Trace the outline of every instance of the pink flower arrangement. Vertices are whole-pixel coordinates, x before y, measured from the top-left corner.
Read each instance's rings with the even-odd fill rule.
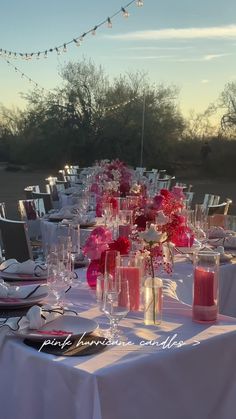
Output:
[[[83,251],[84,255],[88,256],[91,260],[96,260],[100,259],[102,253],[109,248],[108,244],[112,241],[112,235],[110,230],[104,227],[96,227],[92,232],[86,241]]]

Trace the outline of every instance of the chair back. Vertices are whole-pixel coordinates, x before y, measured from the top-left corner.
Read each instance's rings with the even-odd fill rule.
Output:
[[[46,213],[43,198],[38,198],[40,199],[20,200],[19,199],[18,205],[19,211],[21,218],[21,220],[35,220],[39,218],[44,216]]]
[[[51,195],[48,193],[39,193],[33,192],[32,195],[33,199],[42,199],[44,204],[44,208],[47,214],[50,210],[54,209],[53,208],[53,205]]]
[[[36,192],[39,193],[40,191],[40,189],[38,185],[33,185],[35,186],[27,186],[24,190],[25,195],[26,199],[32,199],[32,192]]]
[[[36,220],[38,217],[37,211],[36,209],[35,200],[31,199],[27,200],[19,200],[18,203],[18,207],[21,219],[22,220]]]
[[[227,199],[226,201],[220,204],[216,205],[209,205],[208,208],[208,215],[211,216],[216,214],[220,214],[227,215],[228,213],[229,207],[232,202],[232,200],[231,199]]]
[[[190,208],[192,204],[194,193],[195,192],[186,192],[183,194],[185,194],[187,206]]]
[[[26,223],[21,221],[16,221],[0,218],[0,228],[3,245],[3,249],[5,254],[5,258],[8,259],[13,258],[21,262],[29,259],[33,259],[32,250],[30,244]]]
[[[157,192],[158,191],[160,191],[162,189],[170,189],[172,180],[176,179],[174,178],[176,177],[166,176],[165,178],[161,178],[159,177],[156,183]]]
[[[6,207],[5,202],[1,202],[0,205],[0,217],[5,218],[6,218]]]

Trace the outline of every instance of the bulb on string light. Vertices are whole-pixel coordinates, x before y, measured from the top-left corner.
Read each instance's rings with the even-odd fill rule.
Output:
[[[55,49],[57,53],[57,55],[61,55],[61,51],[56,47]]]
[[[91,33],[94,37],[96,34],[97,26],[95,26],[92,31]]]
[[[110,17],[108,17],[107,22],[107,26],[108,28],[112,28],[112,23]]]
[[[48,58],[47,51],[45,51],[44,56],[45,60],[46,59]]]
[[[84,39],[84,38],[86,35],[86,33],[84,33],[80,36],[79,40],[81,44],[82,43]]]
[[[142,7],[144,4],[143,0],[137,0],[136,3],[137,8],[138,7]]]
[[[77,47],[78,47],[82,44],[80,44],[80,40],[78,38],[76,39],[77,38],[73,39],[74,42]]]
[[[63,52],[66,53],[67,51],[67,47],[65,43],[63,47]]]
[[[128,18],[129,16],[129,12],[123,7],[122,6],[121,10],[123,13],[123,17]]]

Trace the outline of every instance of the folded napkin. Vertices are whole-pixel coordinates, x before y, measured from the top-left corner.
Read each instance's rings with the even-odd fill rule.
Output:
[[[221,227],[213,226],[215,227],[211,227],[209,231],[209,239],[219,238],[223,238],[226,237],[226,231]]]
[[[0,272],[12,273],[17,274],[23,274],[34,275],[38,277],[46,276],[47,272],[47,266],[43,264],[37,263],[32,260],[28,260],[24,262],[20,263],[15,259],[9,259],[0,264]]]
[[[222,246],[226,249],[236,249],[236,236],[234,235],[229,235],[223,238],[215,239],[208,240],[211,245],[218,246]]]
[[[3,343],[6,336],[14,332],[23,331],[28,329],[32,329],[37,330],[46,324],[54,320],[67,312],[70,312],[70,314],[77,315],[77,313],[73,311],[67,310],[62,309],[64,308],[58,307],[44,306],[40,307],[36,305],[29,309],[26,315],[19,317],[13,317],[6,319],[0,320],[0,348]]]
[[[39,297],[44,295],[48,293],[48,285],[37,285],[33,284],[27,285],[15,286],[11,285],[0,279],[0,299],[5,298],[15,298],[26,299],[30,297]]]
[[[64,207],[60,209],[60,211],[53,213],[49,215],[49,219],[58,219],[67,218],[71,218],[73,217],[73,213],[71,208],[69,207]]]

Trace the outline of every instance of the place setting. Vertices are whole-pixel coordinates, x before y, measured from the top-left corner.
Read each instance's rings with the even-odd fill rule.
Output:
[[[14,281],[45,281],[47,278],[47,267],[44,263],[36,262],[32,260],[28,260],[23,262],[19,262],[15,259],[8,259],[0,264],[0,278],[10,282]]]

